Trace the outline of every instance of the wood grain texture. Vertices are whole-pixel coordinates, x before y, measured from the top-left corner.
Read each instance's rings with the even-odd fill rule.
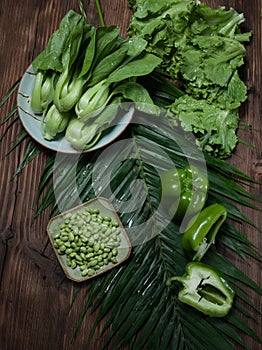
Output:
[[[1,174],[0,183],[1,212],[0,227],[0,350],[49,350],[84,349],[85,340],[92,326],[94,315],[87,314],[80,332],[74,344],[70,343],[73,328],[82,310],[81,302],[85,295],[85,283],[81,287],[80,295],[73,309],[68,313],[69,302],[75,290],[75,285],[66,279],[48,243],[46,229],[49,216],[48,210],[33,222],[38,183],[47,155],[43,154],[27,166],[20,176],[13,179],[11,178],[21,160],[21,156],[25,143],[16,148],[10,155],[6,156],[12,141],[22,128],[20,122],[13,123],[9,122],[1,129],[0,137],[5,131],[5,136],[0,145],[1,160],[0,167]],[[61,19],[69,9],[78,9],[77,1],[47,0],[0,0],[0,101],[16,80],[22,75],[33,59],[45,46],[50,35],[58,26]],[[244,29],[253,31],[252,42],[248,45],[246,64],[241,73],[245,80],[249,90],[249,99],[241,109],[241,121],[253,127],[239,129],[239,137],[252,144],[254,148],[247,147],[240,143],[229,162],[262,183],[262,150],[261,59],[261,0],[208,0],[206,4],[215,7],[221,5],[232,7],[245,14],[246,21],[243,25]],[[121,34],[124,35],[131,13],[126,0],[100,0],[106,24],[114,24],[121,27]],[[229,251],[224,251],[226,255],[250,277],[262,287],[261,265],[254,260],[243,261],[235,258]],[[247,225],[239,225],[239,229],[261,250],[262,246],[261,232]],[[98,26],[99,20],[95,8],[95,0],[84,1],[90,23]],[[261,215],[249,208],[242,208],[244,213],[261,229]],[[1,122],[15,102],[15,96],[1,109]],[[262,200],[262,186],[255,186],[249,191]],[[90,349],[100,349],[99,329]],[[246,319],[261,337],[261,319],[256,326],[250,320]],[[261,298],[254,295],[254,303],[261,311]],[[255,343],[247,339],[250,349],[256,348]]]

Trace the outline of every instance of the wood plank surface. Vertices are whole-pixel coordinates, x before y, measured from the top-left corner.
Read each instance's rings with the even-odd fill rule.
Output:
[[[66,279],[56,260],[46,235],[46,227],[49,217],[49,209],[34,221],[33,217],[36,209],[36,198],[39,179],[48,154],[42,154],[28,165],[19,177],[11,178],[21,160],[25,143],[23,143],[6,157],[12,141],[22,128],[19,121],[13,124],[10,121],[0,128],[0,136],[5,133],[4,138],[0,144],[1,161],[0,166],[0,190],[1,206],[0,229],[0,350],[52,350],[83,349],[94,319],[94,315],[87,314],[80,332],[75,342],[70,344],[73,328],[82,310],[81,295],[68,315],[69,302],[75,290],[73,283]],[[78,11],[77,1],[47,0],[0,0],[0,100],[45,46],[50,35],[58,26],[61,19],[70,8]],[[239,137],[255,147],[251,148],[240,143],[229,162],[262,183],[262,133],[261,74],[262,68],[261,51],[261,0],[210,0],[205,3],[214,7],[219,5],[230,6],[245,14],[246,21],[243,25],[244,29],[253,31],[252,41],[247,48],[246,64],[241,73],[245,80],[249,90],[249,98],[241,109],[241,120],[252,127],[239,129]],[[121,34],[124,35],[131,13],[126,0],[100,0],[106,24],[114,24],[121,27]],[[225,251],[225,255],[230,259],[258,284],[262,287],[261,264],[251,259],[245,262]],[[239,225],[239,229],[261,250],[262,246],[261,232],[248,225]],[[83,1],[87,11],[89,22],[99,26],[99,19],[95,7],[95,0]],[[248,208],[243,208],[243,212],[261,229],[261,214]],[[5,105],[1,110],[1,122],[15,103],[15,95]],[[101,349],[100,329],[97,330],[91,349]],[[255,186],[249,190],[255,197],[262,198],[262,186]],[[246,318],[246,320],[262,338],[261,319],[256,325]],[[261,309],[261,298],[254,294],[253,299],[256,306]],[[250,349],[258,349],[257,344],[251,340],[247,339]],[[79,293],[86,294],[83,287]]]

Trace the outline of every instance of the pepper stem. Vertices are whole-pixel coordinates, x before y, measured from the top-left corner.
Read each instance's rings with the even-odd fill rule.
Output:
[[[170,277],[168,280],[167,278],[166,285],[169,286],[171,285],[173,281],[178,281],[182,283],[182,281],[185,279],[181,276],[172,276],[174,277]]]

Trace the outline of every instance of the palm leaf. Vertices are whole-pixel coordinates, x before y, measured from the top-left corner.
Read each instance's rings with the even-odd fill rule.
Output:
[[[187,261],[181,248],[181,235],[175,223],[171,223],[150,241],[134,247],[133,254],[129,262],[89,285],[87,301],[75,329],[74,337],[77,335],[87,311],[100,309],[87,343],[91,341],[98,324],[106,320],[103,332],[105,336],[105,347],[111,346],[116,336],[119,341],[115,345],[116,349],[129,343],[130,348],[141,349],[146,346],[167,348],[173,346],[178,349],[199,349],[202,341],[198,334],[213,333],[212,341],[209,336],[207,346],[216,349],[218,336],[223,332],[223,348],[234,349],[231,340],[245,346],[235,329],[240,330],[257,340],[256,335],[236,317],[227,322],[217,325],[215,329],[210,318],[203,321],[203,317],[190,310],[190,317],[187,322],[188,308],[178,304],[176,293],[164,288],[167,276],[182,275]],[[38,201],[45,189],[36,217],[50,205],[54,214],[58,210],[57,204],[66,193],[68,199],[65,209],[75,206],[78,195],[83,202],[97,195],[102,195],[110,186],[112,191],[112,201],[116,201],[122,221],[129,228],[147,220],[156,210],[160,200],[158,172],[167,166],[165,158],[158,153],[160,146],[178,166],[183,166],[188,162],[178,145],[181,141],[189,152],[186,158],[198,160],[190,140],[179,140],[178,144],[174,141],[175,137],[168,124],[163,123],[158,129],[138,122],[130,127],[129,138],[134,141],[128,143],[126,148],[120,151],[120,156],[125,160],[119,163],[115,155],[106,155],[116,165],[112,176],[103,185],[99,194],[94,192],[92,180],[92,170],[101,152],[96,152],[91,156],[81,155],[74,174],[67,157],[58,162],[52,153],[48,159],[39,184]],[[225,162],[207,158],[209,180],[211,181],[209,202],[219,202],[227,207],[230,218],[238,222],[251,222],[239,212],[234,202],[257,208],[250,202],[255,199],[241,186],[241,181],[249,181],[247,177]],[[205,258],[222,271],[238,290],[238,298],[247,305],[253,307],[252,302],[242,293],[238,281],[261,294],[261,289],[226,259],[212,252]],[[259,255],[246,237],[242,235],[229,223],[225,223],[218,240],[244,259],[248,256],[259,259]],[[17,175],[28,162],[40,153],[41,149],[31,141],[25,148],[24,158],[17,171]],[[140,199],[141,189],[147,193],[138,209],[131,206]],[[199,317],[201,321],[192,339],[191,319],[198,323]],[[245,315],[250,315],[247,308],[236,303],[236,309]],[[54,191],[53,176],[60,171],[58,188]],[[134,191],[134,180],[142,180],[143,186]],[[135,236],[130,239],[141,241],[144,232],[137,233],[135,229]],[[26,138],[26,133],[22,133],[16,140],[14,147]],[[104,178],[108,169],[100,169],[100,177]],[[166,321],[159,322],[160,315],[167,315]],[[126,207],[128,213],[122,213],[121,205]],[[158,226],[165,227],[166,223],[164,219]],[[173,320],[172,328],[168,323],[169,318]],[[225,185],[227,189],[227,197],[224,193]],[[133,198],[127,206],[125,202]],[[237,177],[240,181],[240,185],[237,184]],[[219,173],[216,169],[218,163]]]
[[[20,77],[11,87],[3,98],[0,102],[0,108],[5,104],[16,90],[18,87],[20,83],[21,79]],[[7,118],[5,118],[5,121],[7,121]]]
[[[92,331],[87,341],[88,346],[96,332],[97,327],[101,322],[105,323],[102,333],[104,340],[104,348],[118,349],[129,344],[129,349],[141,349],[146,346],[151,348],[200,349],[205,347],[215,349],[234,349],[235,342],[245,348],[243,341],[239,335],[239,331],[248,335],[259,341],[256,336],[237,314],[249,315],[248,307],[254,307],[244,291],[247,287],[261,294],[261,289],[223,256],[212,250],[206,254],[205,261],[218,268],[236,288],[237,301],[230,315],[222,320],[204,317],[190,308],[180,304],[177,299],[177,288],[165,288],[165,282],[168,276],[183,274],[187,260],[181,247],[181,234],[178,227],[172,221],[167,226],[165,219],[158,215],[156,226],[150,226],[151,231],[159,227],[164,228],[149,241],[134,246],[132,256],[127,263],[92,281],[88,286],[86,302],[75,329],[74,337],[76,337],[87,311],[98,312]],[[175,143],[169,128],[157,129],[148,125],[134,124],[130,128],[128,136],[132,142],[127,142],[125,149],[121,149],[120,156],[125,160],[120,162],[116,154],[105,154],[105,162],[117,164],[112,168],[111,177],[105,178],[109,169],[100,165],[97,181],[103,181],[98,194],[93,187],[91,174],[101,152],[95,152],[92,157],[84,155],[80,157],[76,173],[76,180],[72,179],[70,166],[64,168],[60,178],[59,186],[60,200],[64,193],[81,193],[81,200],[85,201],[96,195],[104,195],[110,186],[111,200],[118,209],[122,221],[125,227],[135,229],[130,231],[130,238],[132,242],[141,241],[147,227],[138,232],[135,227],[144,222],[155,213],[160,200],[158,171],[167,165],[164,158],[157,153],[159,145],[166,151],[175,163],[181,166],[186,163],[185,157]],[[220,170],[217,174],[218,182],[227,186],[227,197],[223,196],[222,190],[217,190],[214,176],[216,164],[212,167],[210,158],[207,164],[211,183],[209,203],[218,201],[227,207],[231,219],[235,221],[250,221],[239,212],[234,203],[250,202],[254,198],[236,184],[238,176],[240,181],[248,179],[226,163],[219,162]],[[230,222],[226,222],[218,237],[219,243],[225,245],[245,260],[247,256],[259,259],[259,255],[246,237],[238,232]],[[48,203],[54,205],[55,198],[51,184],[43,199],[44,205],[39,211],[43,210]],[[53,175],[51,159],[49,161],[43,179],[42,190]],[[134,191],[134,183],[137,179],[143,183],[136,190],[146,194],[137,209],[136,204],[140,194]],[[189,146],[191,158],[197,157]],[[202,335],[206,335],[204,345]],[[74,205],[75,197],[70,204]],[[76,191],[76,183],[80,191]],[[126,213],[121,210],[126,207]]]
[[[11,122],[6,128],[4,132],[1,136],[0,138],[0,142],[1,142],[7,133],[8,131],[13,125],[18,118],[18,116],[16,112],[17,112],[17,107],[14,107],[7,115],[2,123],[3,124],[8,120],[12,118],[14,115],[14,117]]]
[[[47,161],[43,170],[41,176],[38,187],[37,200],[37,206],[39,206],[40,202],[40,197],[42,193],[52,179],[52,178],[54,171],[54,157],[50,156],[47,160]]]
[[[248,288],[262,295],[262,289],[218,252],[210,250],[204,260],[219,269],[230,281],[236,290],[237,299],[232,310],[226,318],[220,319],[205,317],[191,308],[179,303],[177,296],[177,285],[167,289],[165,282],[168,277],[183,274],[187,260],[181,247],[181,235],[179,227],[173,222],[168,223],[157,211],[161,195],[159,189],[159,171],[167,168],[166,158],[159,155],[159,146],[177,166],[184,166],[190,160],[199,161],[198,154],[193,146],[192,141],[183,134],[176,133],[168,123],[156,123],[158,127],[141,122],[144,116],[140,116],[135,124],[130,127],[128,137],[131,142],[119,153],[125,160],[121,162],[108,153],[104,159],[116,165],[110,177],[106,177],[107,168],[101,168],[99,181],[103,177],[108,180],[102,182],[98,193],[93,185],[92,173],[101,152],[96,152],[90,157],[81,154],[75,173],[67,159],[57,160],[53,153],[48,159],[39,184],[38,195],[38,209],[35,216],[40,214],[50,205],[53,213],[75,206],[80,197],[83,202],[97,195],[112,193],[109,197],[119,212],[122,221],[130,234],[131,241],[136,243],[129,261],[88,284],[85,304],[75,328],[74,337],[77,335],[87,311],[98,312],[92,331],[87,341],[87,346],[95,334],[97,326],[103,321],[104,348],[119,349],[125,346],[131,349],[171,349],[186,350],[217,349],[234,350],[237,343],[242,348],[247,348],[239,333],[246,334],[261,343],[258,337],[238,314],[250,317],[249,307],[259,314],[245,290]],[[254,224],[238,210],[236,205],[241,204],[257,210],[257,199],[241,186],[255,181],[224,161],[206,155],[205,160],[207,165],[210,184],[209,203],[218,202],[226,207],[232,221]],[[249,256],[260,259],[251,242],[226,221],[218,238],[219,242],[244,259]],[[168,84],[161,75],[156,74],[146,83],[159,89],[151,89],[153,99],[160,106],[164,106],[184,93],[172,84]],[[17,170],[16,175],[33,159],[43,151],[30,140],[25,148],[22,161]],[[8,92],[0,104],[0,108],[7,101],[19,85],[20,78]],[[25,131],[18,135],[10,152],[28,137]],[[86,286],[81,286],[77,290],[70,306],[71,312],[80,290]],[[16,115],[16,107],[5,117],[4,122]],[[101,25],[103,20],[99,1],[96,1]],[[149,229],[152,235],[151,239],[142,240]],[[82,1],[78,0],[80,11],[85,15]],[[153,221],[148,227],[145,223],[156,213]],[[64,203],[62,199],[65,194],[71,199]],[[55,175],[61,182],[54,183]],[[139,198],[143,193],[143,199],[139,203]],[[140,229],[136,229],[140,224],[144,224]],[[179,145],[183,144],[183,152]]]
[[[7,155],[11,153],[23,140],[27,138],[28,135],[26,131],[22,129],[17,135],[15,140],[12,143],[12,145],[9,150],[7,154]]]
[[[17,113],[16,115],[17,111],[17,106],[15,106],[6,116],[1,124],[2,126],[5,123],[15,115],[14,122],[18,117]],[[1,138],[2,140],[2,137]]]
[[[88,286],[87,301],[75,329],[74,337],[81,327],[82,322],[88,310],[100,310],[87,343],[91,341],[95,333],[97,325],[105,320],[103,332],[105,341],[104,346],[118,349],[128,344],[131,349],[141,349],[145,346],[152,348],[200,349],[204,346],[215,349],[218,343],[226,349],[234,349],[234,342],[246,348],[238,332],[245,333],[259,341],[256,334],[237,316],[237,311],[245,315],[249,315],[248,308],[237,303],[229,318],[219,321],[203,317],[189,308],[179,304],[176,290],[165,288],[165,281],[169,275],[182,275],[187,261],[181,248],[181,234],[178,227],[172,222],[166,227],[165,219],[157,225],[165,228],[149,241],[134,247],[132,257],[127,263],[94,281]],[[132,141],[121,152],[124,161],[118,162],[110,179],[103,183],[100,194],[94,192],[91,173],[101,152],[95,152],[93,156],[81,155],[74,178],[71,173],[72,169],[68,164],[68,159],[57,162],[53,154],[49,157],[40,182],[38,197],[47,188],[37,211],[37,216],[50,205],[57,211],[57,202],[66,194],[80,194],[83,201],[104,193],[109,185],[113,191],[111,201],[115,198],[121,218],[126,227],[136,226],[148,219],[156,209],[160,201],[158,171],[166,166],[165,158],[158,154],[159,144],[178,166],[186,165],[186,159],[173,138],[169,128],[161,130],[147,125],[133,124],[129,136]],[[232,219],[236,221],[250,221],[240,213],[232,202],[253,205],[249,202],[254,198],[237,184],[236,175],[243,180],[249,180],[225,162],[219,162],[220,170],[215,179],[211,160],[207,164],[211,184],[209,201],[221,203],[226,206]],[[250,307],[254,307],[248,297],[241,292],[243,284],[261,294],[261,289],[225,258],[212,251],[206,255],[206,261],[215,266],[226,275],[236,289],[238,299]],[[231,225],[227,222],[222,230],[218,240],[243,258],[250,256],[259,259],[259,255],[253,251],[253,245]],[[147,190],[139,209],[132,207],[139,197],[139,192],[133,193],[134,181],[139,179],[143,182],[142,190]],[[58,190],[60,198],[56,197],[52,180],[55,173],[60,169],[63,164]],[[30,159],[30,150],[37,153],[34,145],[29,143],[23,159]],[[217,190],[216,181],[227,186],[227,197],[223,196],[222,189]],[[129,203],[128,213],[121,213],[121,205],[126,206],[125,202],[133,197],[134,201]],[[203,345],[202,334],[213,334],[207,341]],[[189,145],[190,159],[198,159]],[[76,195],[66,206],[72,207],[76,200]],[[107,169],[100,169],[101,179],[105,176]],[[139,234],[136,230],[131,240],[136,241]],[[116,155],[107,155],[110,161],[116,159]],[[22,135],[18,140],[17,145],[26,137]],[[198,326],[192,330],[192,322]],[[221,341],[221,334],[223,334],[223,345]],[[139,238],[144,236],[142,231]],[[136,188],[141,191],[141,186]]]
[[[29,140],[25,148],[22,161],[21,162],[18,167],[13,176],[14,177],[21,173],[22,171],[25,167],[28,164],[39,155],[42,151],[42,147],[32,139],[29,139]],[[23,135],[22,137],[19,141],[18,139],[18,144],[24,139]]]

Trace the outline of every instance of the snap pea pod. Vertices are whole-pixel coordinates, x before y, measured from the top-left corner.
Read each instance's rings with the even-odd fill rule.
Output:
[[[79,209],[78,211],[65,214],[57,232],[53,236],[53,244],[59,255],[65,256],[67,266],[73,269],[79,268],[82,276],[92,276],[100,269],[104,266],[117,263],[118,249],[121,242],[120,232],[121,233],[118,222],[114,221],[109,216],[102,216],[98,210],[85,207],[84,210]]]

